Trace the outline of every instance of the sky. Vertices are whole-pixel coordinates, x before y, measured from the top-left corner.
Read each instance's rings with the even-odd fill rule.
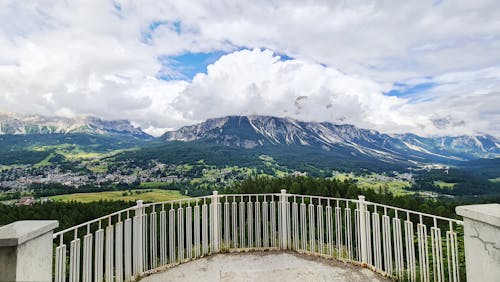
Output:
[[[0,0],[0,111],[70,117],[90,115],[108,119],[127,119],[154,135],[211,118],[229,115],[268,115],[293,118],[305,121],[325,121],[350,124],[387,133],[411,132],[426,136],[474,134],[488,134],[500,136],[500,1],[452,1],[312,1],[294,0],[214,1],[194,0],[176,1],[48,0],[32,1]]]

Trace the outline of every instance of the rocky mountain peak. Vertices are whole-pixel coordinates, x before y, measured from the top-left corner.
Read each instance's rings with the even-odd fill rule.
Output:
[[[392,136],[373,130],[359,128],[353,125],[345,124],[336,124],[328,122],[304,122],[289,118],[266,116],[251,115],[249,116],[230,116],[209,119],[199,124],[183,127],[178,130],[166,132],[161,138],[167,141],[191,141],[198,140],[231,146],[250,148],[273,145],[291,145],[316,147],[326,150],[338,150],[339,148],[351,150],[355,154],[361,154],[375,156],[385,159],[425,159],[462,160],[486,157],[500,157],[500,141],[494,137],[487,135],[449,137],[451,136],[425,138],[414,134],[401,134]]]
[[[113,134],[126,134],[141,137],[150,137],[139,128],[135,127],[127,120],[104,120],[96,117],[90,116],[71,118],[62,117],[44,116],[35,114],[31,115],[27,115],[16,113],[0,112],[0,134],[12,134],[16,135],[29,134],[47,134],[60,133],[64,134],[75,133]]]

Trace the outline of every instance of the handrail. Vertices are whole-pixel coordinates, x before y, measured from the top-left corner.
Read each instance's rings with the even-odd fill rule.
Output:
[[[54,239],[62,234],[70,232],[75,230],[103,220],[107,219],[116,215],[118,215],[128,211],[134,211],[137,207],[137,205],[131,207],[117,211],[101,217],[79,224],[57,232],[52,235]],[[205,198],[209,198],[211,196],[199,196],[201,197],[197,197],[181,199],[172,200],[160,202],[151,203],[147,203],[142,205],[144,208],[156,205],[163,204],[171,204],[184,201],[194,201]]]
[[[365,203],[373,205],[383,207],[404,212],[409,212],[415,214],[447,221],[451,221],[462,226],[464,221],[456,219],[443,217],[438,215],[434,215],[406,209],[368,201]],[[136,205],[128,208],[103,216],[99,218],[88,221],[63,230],[57,232],[53,234],[53,239],[60,235],[88,225],[128,211],[135,210]],[[208,199],[212,196],[200,196],[191,198],[173,200],[143,204],[143,207],[149,207],[164,204],[164,205],[173,204],[180,202],[192,202],[203,199]],[[326,200],[343,201],[360,202],[356,199],[346,198],[340,198],[321,196],[306,195],[296,194],[286,194],[293,197],[293,196],[297,197],[321,199]],[[220,198],[227,197],[237,197],[268,196],[279,196],[281,193],[264,193],[262,194],[220,194],[219,196]]]
[[[366,203],[376,206],[384,207],[387,208],[404,212],[405,213],[410,213],[420,215],[427,217],[434,218],[441,220],[454,222],[455,223],[459,225],[463,225],[464,224],[463,220],[461,220],[450,218],[444,217],[442,216],[419,212],[397,207],[371,202],[366,201],[368,202]]]
[[[75,230],[103,220],[128,211],[133,210],[134,210],[136,206],[133,206],[110,214],[103,216],[99,218],[88,221],[74,226],[60,231],[54,233],[53,236],[54,239],[61,235]]]
[[[457,224],[462,225],[463,225],[463,221],[461,220],[435,215],[430,214],[406,209],[388,205],[384,204],[381,204],[369,201],[365,201],[366,204],[383,207],[404,212],[406,213],[408,212],[414,214],[421,215],[427,217],[434,218],[446,221],[451,221]],[[311,198],[327,200],[344,201],[349,201],[358,203],[359,201],[358,199],[342,198],[338,198],[323,196],[304,195],[298,194],[286,194],[293,197],[294,196],[298,197]]]
[[[464,258],[459,250],[458,237],[463,236],[460,229],[453,226],[463,225],[463,221],[367,201],[362,195],[356,199],[294,194],[282,193],[248,194],[219,194],[153,203],[138,201],[136,205],[58,232],[53,235],[54,240],[59,239],[56,249],[54,281],[79,281],[80,275],[85,282],[106,280],[131,281],[139,277],[192,259],[226,250],[249,250],[288,249],[304,253],[325,256],[368,266],[373,270],[400,279],[414,281],[419,276],[422,281],[439,280],[459,281],[463,274],[460,265]],[[424,223],[423,217],[432,219],[433,225],[429,230]],[[412,222],[410,215],[418,216],[419,222]],[[78,235],[78,230],[86,227],[85,234]],[[75,232],[71,241],[64,235]],[[437,220],[447,222],[449,226],[437,224]],[[91,225],[96,223],[98,223],[97,230],[91,230]],[[398,212],[406,215],[406,219],[398,217]],[[70,243],[69,253],[65,246]],[[70,264],[66,266],[68,255]],[[387,212],[393,209],[394,215]]]

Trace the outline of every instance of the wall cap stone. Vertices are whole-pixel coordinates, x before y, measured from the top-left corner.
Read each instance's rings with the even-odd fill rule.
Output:
[[[40,236],[60,226],[57,220],[25,220],[23,221],[17,221],[13,223],[0,227],[0,247],[16,246],[24,243],[30,240]]]
[[[482,204],[478,205],[474,205],[456,206],[456,213],[461,216],[478,221],[486,223],[492,225],[496,227],[500,227],[500,204]]]

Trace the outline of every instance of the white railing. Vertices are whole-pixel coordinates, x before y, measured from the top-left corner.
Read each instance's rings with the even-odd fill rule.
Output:
[[[54,281],[133,281],[143,276],[204,256],[225,251],[287,249],[299,252],[333,258],[361,265],[399,280],[418,281],[459,281],[463,276],[460,266],[463,262],[463,243],[459,244],[458,237],[463,238],[462,221],[412,211],[365,201],[364,196],[354,199],[346,199],[288,194],[283,189],[281,194],[238,194],[218,195],[216,191],[210,196],[147,204],[139,200],[136,206],[54,233],[55,256]]]

